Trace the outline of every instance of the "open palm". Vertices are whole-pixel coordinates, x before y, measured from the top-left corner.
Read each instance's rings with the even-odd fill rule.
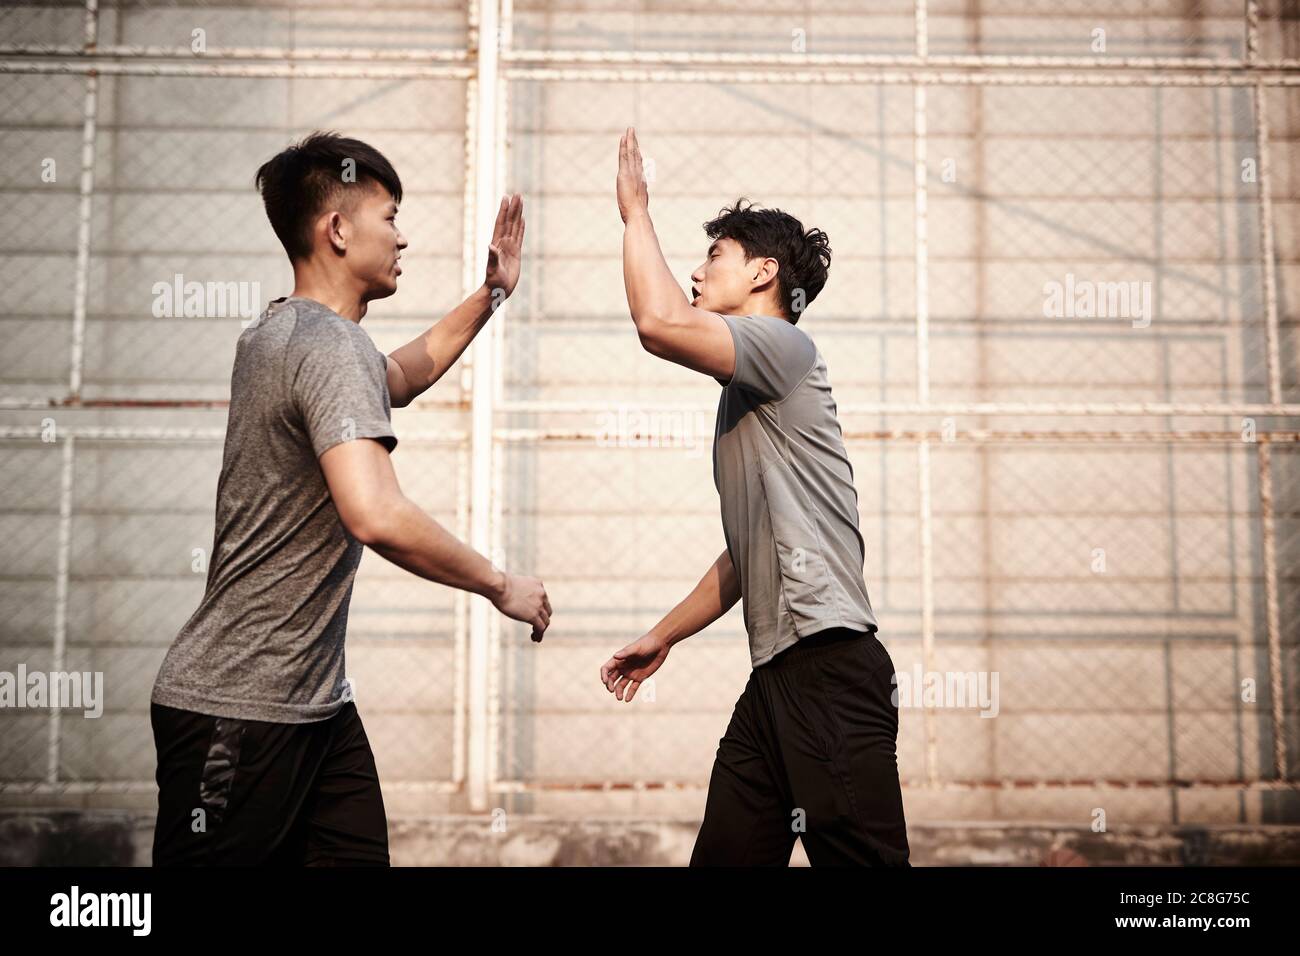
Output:
[[[489,246],[485,283],[494,292],[500,288],[504,296],[509,296],[517,285],[521,270],[521,253],[525,227],[522,198],[518,193],[510,197],[503,197],[494,226],[493,236]]]
[[[628,127],[620,140],[618,173],[616,179],[616,197],[622,219],[625,224],[633,212],[647,210],[649,201],[648,189],[642,156],[634,127]]]

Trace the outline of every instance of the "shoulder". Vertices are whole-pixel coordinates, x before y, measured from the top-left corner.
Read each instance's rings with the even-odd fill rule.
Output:
[[[784,318],[768,315],[754,314],[745,316],[729,315],[722,316],[735,335],[761,339],[803,348],[812,343],[811,336]]]
[[[347,327],[356,325],[326,306],[312,301],[300,299],[289,299],[280,307],[293,319],[297,331],[307,333],[313,332],[325,337],[347,333]]]
[[[313,302],[292,300],[284,304],[286,316],[292,324],[288,341],[290,355],[302,358],[311,353],[322,354],[327,358],[338,350],[351,350],[363,355],[378,351],[368,333],[357,323],[343,317],[327,307]]]
[[[817,351],[814,341],[807,333],[784,318],[767,315],[728,317],[737,323],[733,328],[734,337],[770,357],[781,364],[808,365]]]

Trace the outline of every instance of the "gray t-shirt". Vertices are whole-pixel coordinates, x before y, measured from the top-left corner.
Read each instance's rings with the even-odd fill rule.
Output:
[[[362,328],[314,300],[294,296],[276,300],[239,336],[231,381],[231,395],[222,466],[217,489],[215,537],[202,602],[177,635],[164,660],[154,686],[151,700],[163,705],[224,717],[290,723],[314,722],[334,715],[352,696],[345,675],[344,639],[353,581],[364,547],[344,529],[317,458],[335,444],[355,438],[378,438],[391,453],[398,441],[391,427],[385,358]]]
[[[714,473],[727,547],[739,579],[752,664],[755,668],[806,636],[832,627],[878,630],[864,581],[865,545],[859,529],[857,497],[823,357],[807,334],[779,316],[724,316],[735,344],[735,371],[720,395],[713,452]]]

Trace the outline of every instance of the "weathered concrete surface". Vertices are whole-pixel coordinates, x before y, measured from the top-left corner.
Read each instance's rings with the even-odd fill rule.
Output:
[[[152,821],[142,821],[139,816],[128,811],[85,814],[74,811],[47,812],[34,811],[0,814],[0,866],[122,866],[148,863],[148,851],[141,857],[137,836],[143,822],[152,838]]]
[[[1071,850],[1090,865],[1154,865],[1177,866],[1300,865],[1300,826],[1122,826],[1105,833],[1047,824],[960,823],[915,825],[909,829],[914,866],[1039,865],[1052,851]],[[390,819],[390,846],[394,865],[520,866],[593,865],[681,866],[688,863],[699,821],[620,819],[580,820],[521,815],[508,817],[472,816],[411,817]],[[149,865],[153,814],[128,811],[84,813],[29,811],[0,813],[0,866],[85,865]],[[798,845],[791,865],[806,865],[807,859]]]

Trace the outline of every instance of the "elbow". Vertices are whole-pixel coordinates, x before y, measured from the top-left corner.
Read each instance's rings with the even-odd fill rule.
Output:
[[[409,387],[405,387],[395,392],[390,386],[389,391],[390,406],[393,408],[400,408],[407,407],[411,402],[413,397]]]
[[[374,548],[382,545],[384,537],[382,530],[378,522],[368,517],[345,522],[349,535],[364,546]]]
[[[639,302],[639,308],[633,310],[632,315],[642,347],[648,352],[658,357],[664,357],[671,353],[673,342],[681,342],[683,335],[688,335],[694,312],[684,300],[678,302],[670,297],[663,301]]]
[[[351,515],[343,522],[349,534],[360,543],[370,548],[380,548],[391,543],[393,536],[393,508],[381,505],[373,505],[362,509]]]
[[[640,344],[645,351],[657,357],[662,357],[665,350],[665,330],[666,322],[660,318],[643,316],[636,319],[636,325]]]

